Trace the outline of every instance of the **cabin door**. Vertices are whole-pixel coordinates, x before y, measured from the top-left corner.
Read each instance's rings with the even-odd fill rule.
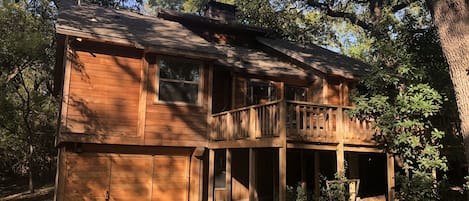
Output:
[[[120,154],[72,153],[68,152],[66,155],[66,175],[63,192],[63,198],[58,200],[91,200],[114,201],[131,201],[135,200],[144,201],[184,201],[188,200],[189,186],[189,156],[173,155],[154,155]]]

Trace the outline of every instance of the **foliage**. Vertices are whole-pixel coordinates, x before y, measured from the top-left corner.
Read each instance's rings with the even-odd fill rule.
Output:
[[[405,172],[397,181],[400,187],[397,193],[399,200],[439,200],[438,189],[439,183],[433,175],[438,170],[441,174],[447,170],[446,159],[441,153],[443,146],[441,142],[446,133],[434,127],[431,120],[442,113],[441,109],[445,99],[439,92],[449,92],[439,88],[438,84],[442,84],[443,79],[435,82],[436,77],[429,72],[436,70],[440,72],[447,67],[441,56],[441,48],[437,48],[431,52],[426,48],[438,42],[430,40],[422,44],[422,38],[431,38],[434,32],[432,28],[416,34],[414,25],[415,19],[404,19],[400,22],[396,22],[394,31],[396,35],[381,38],[373,44],[376,48],[374,52],[376,56],[371,62],[375,67],[372,74],[362,82],[361,94],[355,98],[356,104],[355,116],[366,119],[373,119],[378,132],[376,134],[376,139],[387,152],[395,154]],[[427,51],[434,58],[430,60],[423,58],[423,51]],[[449,74],[445,72],[438,76],[444,78]],[[436,91],[435,87],[441,89]]]
[[[4,3],[0,10],[0,31],[3,35],[0,39],[0,92],[3,96],[0,96],[0,154],[1,168],[18,175],[29,174],[31,179],[33,175],[38,175],[49,172],[54,165],[55,150],[53,140],[55,129],[57,106],[55,99],[51,93],[52,86],[53,66],[55,59],[55,52],[53,21],[53,12],[48,1],[35,1],[33,6],[25,2],[15,3]]]
[[[396,177],[397,182],[400,184],[400,189],[395,196],[400,200],[412,201],[429,200],[439,200],[438,188],[435,187],[437,184],[434,178],[426,174],[417,174],[410,177],[397,174]]]
[[[300,183],[297,184],[296,188],[292,186],[287,186],[286,193],[286,200],[289,201],[307,201],[307,191],[302,187]]]
[[[326,177],[321,177],[321,193],[319,197],[319,201],[346,201],[350,199],[350,195],[349,188],[350,184],[354,182],[353,181],[348,179],[342,174],[335,174],[334,178],[336,178],[328,184],[327,183]]]

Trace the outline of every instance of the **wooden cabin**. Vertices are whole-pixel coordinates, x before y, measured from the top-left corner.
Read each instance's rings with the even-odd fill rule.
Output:
[[[267,30],[234,22],[234,7],[212,1],[205,17],[162,10],[155,18],[121,10],[106,9],[90,5],[60,5],[56,27],[57,45],[56,88],[62,98],[58,132],[56,143],[59,150],[55,198],[60,201],[79,200],[217,201],[228,200],[240,201],[245,200],[285,201],[290,189],[302,188],[310,201],[319,198],[322,177],[332,181],[337,171],[358,182],[354,196],[363,198],[381,196],[392,201],[394,182],[394,160],[377,147],[373,140],[374,130],[369,122],[351,118],[347,113],[353,106],[350,100],[350,93],[359,79],[369,71],[367,64],[314,45],[304,46],[273,37]]]

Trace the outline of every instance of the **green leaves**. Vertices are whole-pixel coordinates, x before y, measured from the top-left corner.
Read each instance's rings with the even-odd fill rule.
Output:
[[[418,119],[421,115],[422,117],[427,118],[434,115],[438,112],[441,107],[442,101],[442,96],[435,90],[426,84],[419,84],[414,86],[412,85],[404,92],[399,93],[396,102],[400,109],[400,114],[407,116],[413,116]]]
[[[41,174],[43,170],[47,170],[55,155],[54,142],[55,125],[58,106],[56,101],[49,90],[53,79],[53,69],[55,61],[55,54],[53,10],[49,1],[35,1],[34,5],[25,4],[5,3],[0,9],[0,32],[2,36],[0,40],[0,151],[0,168],[20,175],[25,174],[27,170],[34,168]]]

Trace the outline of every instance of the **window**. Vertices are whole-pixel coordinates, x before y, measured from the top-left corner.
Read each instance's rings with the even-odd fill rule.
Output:
[[[187,61],[183,61],[170,59],[160,59],[158,65],[159,69],[158,73],[159,77],[157,85],[158,90],[157,94],[158,101],[163,102],[183,103],[194,104],[199,104],[200,70],[200,64],[195,63]]]
[[[248,101],[248,105],[261,104],[271,101],[277,100],[277,88],[272,82],[266,81],[255,81],[251,80],[249,83],[247,94]]]
[[[307,101],[307,93],[308,91],[306,87],[290,86],[287,85],[285,89],[285,96],[286,100],[303,101]]]

